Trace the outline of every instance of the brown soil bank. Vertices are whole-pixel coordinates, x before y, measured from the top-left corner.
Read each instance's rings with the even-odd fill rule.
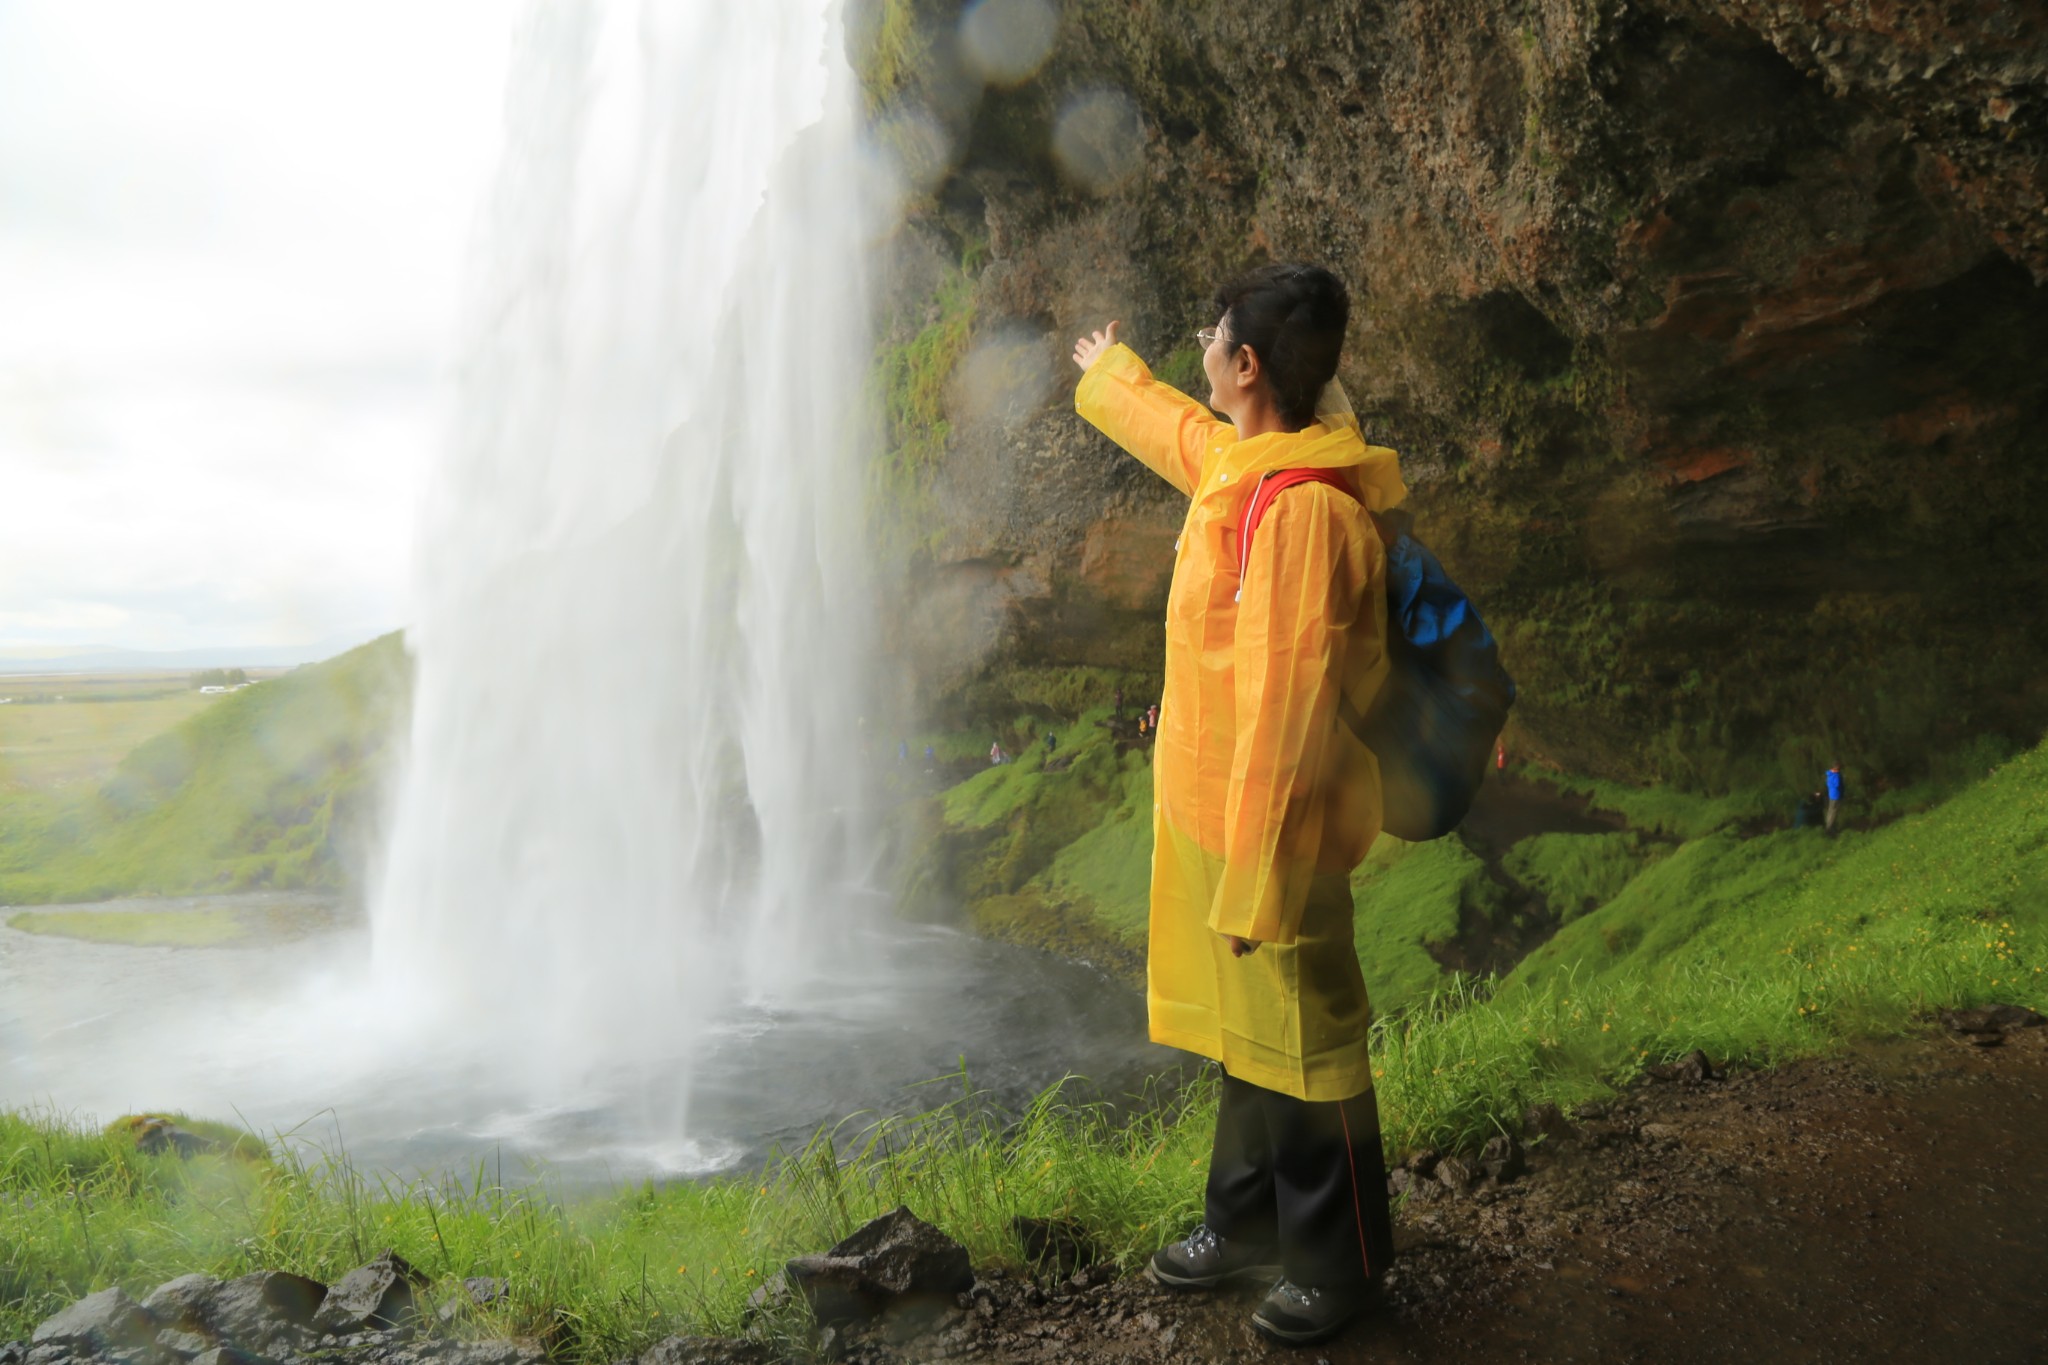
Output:
[[[2048,1307],[2039,1248],[2048,1243],[2048,1164],[2040,1161],[2039,1134],[2048,1130],[2048,1029],[2034,1028],[1987,1049],[1944,1038],[1869,1048],[1847,1057],[1697,1083],[1650,1082],[1535,1148],[1527,1177],[1494,1191],[1407,1201],[1397,1220],[1401,1252],[1383,1306],[1328,1346],[1293,1351],[1257,1340],[1245,1325],[1254,1296],[1171,1294],[1134,1279],[1103,1284],[1085,1274],[1051,1291],[1017,1280],[984,1281],[934,1332],[906,1341],[854,1340],[843,1358],[872,1364],[958,1360],[1037,1362],[1472,1361],[2038,1361],[2048,1357]]]

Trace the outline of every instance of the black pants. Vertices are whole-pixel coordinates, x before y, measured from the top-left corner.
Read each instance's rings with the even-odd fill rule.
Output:
[[[1297,1285],[1327,1289],[1354,1288],[1379,1279],[1390,1263],[1393,1249],[1385,1167],[1375,1100],[1371,1092],[1343,1101],[1310,1103],[1225,1075],[1206,1193],[1206,1225],[1226,1240],[1278,1247],[1286,1276]]]

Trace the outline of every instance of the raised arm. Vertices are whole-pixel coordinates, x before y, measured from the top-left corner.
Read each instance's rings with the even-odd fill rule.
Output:
[[[1074,358],[1084,369],[1074,400],[1080,415],[1190,498],[1201,481],[1203,456],[1230,427],[1195,400],[1156,379],[1136,353],[1115,340],[1117,324],[1078,342]]]

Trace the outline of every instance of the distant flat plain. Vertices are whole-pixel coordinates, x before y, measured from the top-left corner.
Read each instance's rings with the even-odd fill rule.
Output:
[[[188,672],[159,671],[94,674],[19,675],[0,678],[0,697],[13,699],[0,706],[0,793],[62,794],[98,786],[111,777],[121,760],[142,743],[222,699],[225,693],[203,694],[191,686]],[[247,669],[251,681],[278,676],[282,669]]]

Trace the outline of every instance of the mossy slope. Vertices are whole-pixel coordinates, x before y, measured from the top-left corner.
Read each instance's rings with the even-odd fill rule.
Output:
[[[399,635],[392,634],[338,657],[234,694],[136,749],[100,789],[83,798],[57,799],[19,793],[0,800],[0,903],[28,904],[265,887],[342,889],[369,839],[378,779],[406,712],[410,670]]]

